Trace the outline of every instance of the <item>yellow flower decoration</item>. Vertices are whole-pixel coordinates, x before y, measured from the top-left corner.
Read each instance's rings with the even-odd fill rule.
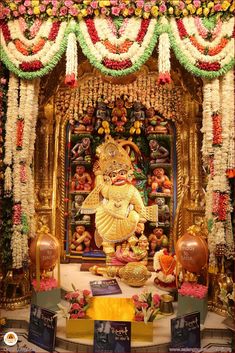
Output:
[[[50,8],[49,7],[46,11],[48,15],[48,16],[52,16],[52,9]]]
[[[129,12],[128,9],[124,9],[124,12],[123,10],[122,14],[124,17],[128,16]]]
[[[158,10],[158,6],[153,6],[151,9],[151,14],[155,17],[157,17],[159,13]]]
[[[95,16],[99,16],[99,9],[95,9],[94,12]]]
[[[32,7],[38,7],[39,5],[39,0],[33,0],[31,1]]]
[[[212,1],[208,3],[207,6],[209,9],[214,7],[214,1],[213,3]]]
[[[16,4],[14,3],[10,3],[9,6],[12,11],[16,10],[17,8]]]
[[[202,7],[201,7],[197,9],[196,13],[197,15],[201,15],[202,13]]]
[[[208,16],[208,15],[210,11],[207,7],[203,9],[203,12],[204,16]]]
[[[143,18],[146,19],[148,19],[150,15],[150,13],[148,12],[144,12],[143,14]]]
[[[142,9],[138,8],[136,9],[135,10],[135,14],[138,18],[139,17],[142,15]]]
[[[168,12],[171,16],[174,12],[174,11],[173,7],[169,7],[168,10]]]
[[[86,17],[87,15],[87,10],[85,9],[81,9],[81,13],[82,17]]]
[[[40,8],[38,6],[33,8],[33,12],[35,15],[39,15],[40,13]]]
[[[89,5],[91,1],[89,0],[83,0],[83,4],[85,5]]]
[[[194,14],[196,11],[196,9],[194,5],[193,4],[189,4],[188,6],[187,4],[187,9],[189,10],[190,14]]]
[[[174,6],[178,6],[180,2],[180,0],[173,0],[172,3]]]
[[[230,4],[230,2],[228,1],[223,1],[222,5],[221,5],[223,10],[225,11],[229,8]]]
[[[183,15],[184,16],[188,16],[189,13],[187,9],[183,9],[182,13]]]

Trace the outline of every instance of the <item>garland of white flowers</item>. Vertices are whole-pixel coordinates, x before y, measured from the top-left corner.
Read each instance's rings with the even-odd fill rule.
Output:
[[[220,255],[230,257],[234,250],[234,244],[231,223],[231,208],[229,196],[230,191],[227,172],[234,170],[234,90],[233,71],[229,71],[223,78],[210,81],[204,81],[203,92],[203,122],[202,131],[204,135],[202,151],[204,164],[209,170],[209,177],[206,196],[206,217],[209,221],[209,226],[208,245],[210,253],[209,262],[209,272],[215,272],[217,264],[216,255],[218,247],[224,247]]]
[[[154,270],[156,271],[156,278],[160,280],[161,282],[169,284],[174,282],[176,278],[176,269],[175,267],[173,273],[167,275],[163,273],[162,268],[160,262],[160,257],[164,255],[165,250],[163,249],[158,251],[154,254],[153,263]],[[174,255],[172,259],[176,260],[176,258]]]
[[[159,74],[158,83],[162,84],[166,83],[170,83],[171,80],[170,75],[171,64],[170,61],[170,43],[169,36],[167,32],[165,32],[160,35],[159,39],[158,54],[159,52],[158,59],[158,68]],[[167,19],[164,16],[161,21],[161,25],[167,25],[168,23]]]
[[[77,48],[77,41],[75,33],[71,32],[68,36],[68,42],[66,52],[66,72],[65,83],[72,86],[75,86],[77,82],[77,69],[78,65]]]
[[[6,155],[4,161],[7,166],[6,171],[6,177],[11,179],[11,174],[9,171],[12,167],[13,185],[13,199],[14,203],[13,210],[13,232],[11,240],[12,258],[12,268],[21,268],[24,260],[28,255],[28,237],[35,235],[34,216],[34,192],[33,177],[31,168],[34,151],[34,144],[36,135],[35,130],[38,111],[39,80],[29,81],[21,80],[19,85],[19,81],[11,73],[9,84],[9,96],[7,113],[6,136],[6,145],[5,143]],[[11,191],[9,180],[5,184],[6,193]],[[19,104],[18,101],[18,92],[19,94]]]

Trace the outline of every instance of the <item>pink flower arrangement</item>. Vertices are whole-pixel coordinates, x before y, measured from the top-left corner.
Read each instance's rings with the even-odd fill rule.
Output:
[[[184,282],[181,287],[178,291],[178,293],[184,296],[188,296],[200,299],[203,299],[207,294],[208,290],[207,286],[201,285],[196,283]]]
[[[49,291],[55,288],[57,288],[58,284],[56,279],[52,277],[45,277],[40,280],[40,286],[38,290],[37,287],[37,282],[35,278],[32,282],[32,284],[35,290],[40,292],[45,291]]]
[[[151,322],[155,320],[157,316],[160,312],[159,305],[160,307],[160,297],[157,293],[153,294],[152,292],[144,292],[141,294],[132,296],[135,308],[135,313],[134,320],[137,321]]]
[[[86,290],[81,291],[77,289],[73,286],[74,290],[74,292],[70,292],[65,295],[65,299],[70,303],[70,306],[68,314],[70,319],[78,319],[83,318],[86,316],[86,312],[90,305],[91,298],[90,291],[85,289]]]

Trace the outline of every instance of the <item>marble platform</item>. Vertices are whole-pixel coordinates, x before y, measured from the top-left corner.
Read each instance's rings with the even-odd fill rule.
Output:
[[[154,333],[152,342],[135,342],[132,346],[132,352],[143,352],[147,353],[154,352],[154,353],[161,352],[161,353],[168,352],[170,341],[170,320],[176,316],[177,308],[177,303],[174,303],[174,309],[175,313],[173,315],[164,317],[154,322]],[[227,328],[223,323],[224,319],[225,318],[214,313],[209,312],[205,321],[204,325],[201,325],[201,329],[202,347],[203,347],[209,344],[219,344],[225,347],[230,347],[232,336],[232,331]],[[61,286],[64,291],[72,291],[72,284],[79,289],[90,289],[89,282],[100,278],[88,272],[84,272],[80,271],[80,264],[61,264]],[[92,352],[93,348],[93,341],[82,337],[78,339],[67,339],[65,333],[65,319],[59,319],[57,328],[56,351],[61,352],[69,351],[70,352]],[[13,311],[1,311],[1,315],[7,317],[9,327],[27,330],[29,319],[29,306],[22,309]],[[134,288],[130,287],[118,279],[119,284],[123,294],[112,295],[112,297],[124,297],[128,298],[135,294],[139,294],[144,290],[150,290],[156,292],[160,295],[164,293],[155,286],[153,282],[154,278],[154,273],[152,273],[152,277],[147,281],[145,286],[140,288]]]

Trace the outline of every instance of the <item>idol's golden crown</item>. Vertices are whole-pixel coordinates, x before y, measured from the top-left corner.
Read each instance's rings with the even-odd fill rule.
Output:
[[[130,158],[128,154],[122,146],[109,135],[108,134],[105,138],[105,142],[100,145],[97,149],[96,152],[99,159],[99,165],[102,173],[107,175],[112,172],[115,171],[123,169],[127,171],[131,170],[132,166]]]

